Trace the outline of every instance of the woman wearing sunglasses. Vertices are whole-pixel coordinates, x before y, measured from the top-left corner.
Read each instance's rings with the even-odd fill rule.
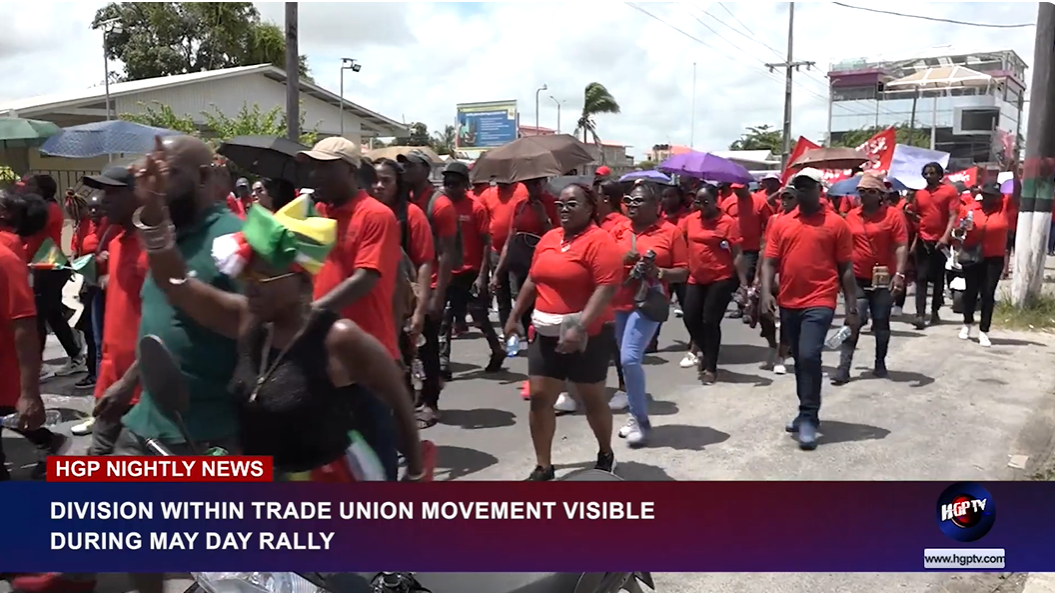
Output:
[[[683,319],[692,340],[700,349],[698,371],[703,385],[712,385],[716,380],[717,363],[721,342],[721,321],[737,287],[748,286],[740,249],[741,237],[736,221],[719,209],[717,188],[708,184],[695,193],[694,212],[682,219],[680,227],[686,239],[688,248],[688,283]]]
[[[555,478],[551,455],[556,415],[554,405],[566,382],[570,382],[585,405],[587,418],[598,442],[599,451],[595,468],[604,471],[614,471],[615,461],[611,446],[612,414],[604,394],[613,337],[606,322],[612,319],[610,302],[622,280],[623,265],[620,253],[611,235],[597,226],[597,199],[592,188],[574,183],[562,191],[556,205],[561,226],[546,233],[538,243],[528,275],[505,326],[506,336],[515,332],[518,318],[534,304],[531,320],[535,330],[528,352],[528,368],[530,392],[530,427],[537,463],[527,481],[549,481]]]
[[[614,299],[616,339],[620,348],[620,359],[626,379],[626,390],[630,411],[627,423],[618,433],[632,448],[646,445],[651,428],[647,410],[646,382],[642,361],[648,347],[662,320],[655,318],[640,298],[644,290],[657,291],[662,297],[663,308],[669,310],[670,283],[684,282],[688,276],[686,243],[681,231],[659,214],[660,203],[655,191],[650,185],[639,181],[623,201],[629,220],[611,232],[623,256],[626,279]]]
[[[241,232],[216,238],[211,249],[219,272],[244,280],[244,294],[225,292],[188,276],[186,263],[175,245],[174,229],[164,201],[169,179],[165,150],[160,146],[137,171],[136,196],[141,205],[133,219],[147,252],[151,273],[171,304],[201,325],[238,341],[238,361],[230,388],[241,405],[241,453],[272,457],[280,480],[347,482],[365,478],[349,459],[364,459],[357,454],[363,441],[375,451],[381,466],[369,479],[396,478],[396,449],[387,430],[393,421],[409,464],[408,480],[423,478],[421,449],[410,398],[402,382],[402,373],[383,346],[352,322],[312,306],[312,281],[337,239],[337,221],[317,217],[306,195],[273,214],[262,208],[251,208]]]
[[[860,315],[860,323],[851,329],[851,335],[840,347],[840,362],[831,380],[831,385],[842,385],[850,382],[850,368],[861,329],[871,315],[872,327],[876,342],[874,376],[882,378],[888,375],[885,361],[891,336],[890,317],[895,295],[904,291],[905,271],[908,254],[908,235],[903,215],[895,208],[888,206],[885,200],[887,188],[882,179],[874,174],[864,173],[858,185],[860,204],[848,212],[845,219],[852,233],[853,245],[853,269],[856,282],[857,309]]]

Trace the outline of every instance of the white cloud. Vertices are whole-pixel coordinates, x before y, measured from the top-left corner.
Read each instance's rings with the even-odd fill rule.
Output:
[[[621,2],[572,1],[561,3],[300,3],[301,52],[307,54],[316,82],[337,91],[341,57],[355,58],[363,64],[362,72],[345,76],[346,97],[396,120],[424,121],[432,130],[453,122],[456,103],[508,99],[518,99],[522,124],[535,124],[535,89],[545,84],[539,117],[542,126],[556,127],[556,106],[549,96],[564,100],[562,130],[570,132],[581,108],[583,87],[593,81],[604,83],[622,105],[622,114],[598,117],[602,139],[629,144],[638,157],[654,143],[690,143],[693,63],[697,63],[696,147],[723,150],[747,125],[782,125],[783,72],[768,73],[762,63],[783,61],[787,30],[787,3],[636,3],[669,24],[662,23]],[[816,61],[818,70],[795,75],[793,132],[821,140],[827,121],[827,92],[823,76],[830,62],[861,56],[902,56],[942,44],[970,50],[1015,49],[1028,64],[1032,63],[1034,29],[992,29],[951,25],[842,8],[830,3],[796,3],[795,59]],[[0,38],[0,101],[92,86],[102,81],[101,35],[88,27],[100,3],[0,3],[0,17],[7,25],[7,36]],[[880,9],[974,22],[1001,23],[1034,22],[1036,3],[854,3]],[[282,24],[283,3],[257,3],[264,17]]]

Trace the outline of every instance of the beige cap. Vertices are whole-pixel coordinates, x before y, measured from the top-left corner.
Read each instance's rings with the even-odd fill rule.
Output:
[[[888,189],[882,178],[874,173],[866,172],[860,177],[858,184],[858,191],[866,189],[874,190],[885,193]]]
[[[334,136],[323,139],[316,143],[312,149],[298,153],[298,160],[310,159],[317,161],[329,161],[342,160],[358,168],[362,163],[359,148],[354,142],[339,136]]]
[[[815,168],[805,168],[795,173],[792,178],[792,181],[801,177],[809,178],[818,183],[823,183],[823,175],[821,171]]]

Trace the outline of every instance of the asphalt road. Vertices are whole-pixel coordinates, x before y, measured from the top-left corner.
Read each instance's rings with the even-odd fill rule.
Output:
[[[782,428],[795,412],[794,376],[776,376],[760,367],[766,356],[763,339],[738,320],[725,320],[718,384],[707,387],[698,384],[693,371],[678,368],[688,334],[674,317],[663,327],[659,351],[645,360],[655,430],[650,448],[632,451],[617,443],[618,473],[626,479],[648,481],[691,480],[954,480],[1023,479],[1046,454],[1055,423],[1055,365],[1050,364],[1055,337],[1044,334],[1014,335],[994,330],[992,349],[957,340],[953,313],[945,311],[946,324],[919,333],[903,321],[896,322],[889,360],[890,380],[876,380],[865,376],[873,353],[870,337],[863,336],[850,385],[824,388],[823,430],[817,452],[800,452]],[[448,384],[441,400],[442,421],[423,433],[439,445],[438,480],[523,480],[534,464],[527,424],[527,403],[519,397],[519,384],[525,379],[526,357],[509,360],[504,373],[489,375],[482,372],[488,358],[484,341],[474,332],[453,342],[455,380]],[[866,574],[796,575],[737,574],[656,574],[658,591],[814,592],[899,591],[905,593],[941,591],[992,591],[999,582],[994,576],[954,576],[935,574]],[[554,453],[560,475],[593,464],[597,446],[581,414],[559,418]],[[90,409],[91,396],[70,394],[71,379],[58,379],[44,384],[49,406],[62,409],[67,426]],[[33,456],[20,438],[5,432],[3,445],[17,466],[31,465]],[[1009,455],[1028,455],[1026,470],[1008,468]],[[108,593],[128,590],[118,578],[102,589]],[[824,359],[829,371],[836,363],[837,353],[827,352]],[[49,343],[48,358],[57,358],[61,350]],[[74,453],[86,446],[87,438],[77,438]],[[614,368],[607,383],[614,390],[616,383]]]

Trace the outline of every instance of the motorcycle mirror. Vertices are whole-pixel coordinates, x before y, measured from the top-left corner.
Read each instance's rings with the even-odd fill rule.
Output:
[[[189,395],[181,373],[173,357],[160,338],[155,335],[143,336],[139,343],[139,370],[140,380],[163,415],[175,424],[190,447],[197,452],[197,448],[183,423],[181,414],[189,406]]]
[[[624,481],[622,478],[610,472],[594,469],[589,469],[581,471],[575,472],[560,479],[558,481],[590,482],[613,481]]]

